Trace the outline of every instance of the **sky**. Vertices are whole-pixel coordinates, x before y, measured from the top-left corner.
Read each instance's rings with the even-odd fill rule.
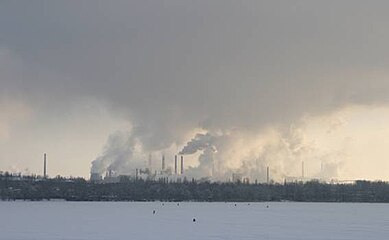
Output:
[[[129,1],[48,1],[1,1],[0,7],[0,170],[41,174],[43,153],[48,153],[48,175],[81,176],[88,177],[94,162],[101,172],[111,167],[119,173],[130,173],[135,166],[142,167],[150,153],[156,161],[165,154],[171,166],[174,154],[185,153],[188,174],[195,177],[208,176],[223,179],[235,172],[254,178],[263,179],[265,167],[269,166],[275,181],[288,176],[299,176],[302,160],[306,167],[306,176],[345,179],[388,179],[389,163],[389,78],[389,30],[388,1],[382,1],[201,1],[171,0],[151,1],[147,0]]]

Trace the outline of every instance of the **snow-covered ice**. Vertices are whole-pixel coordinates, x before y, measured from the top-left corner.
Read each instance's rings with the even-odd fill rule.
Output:
[[[163,203],[159,202],[0,202],[0,239],[13,240],[28,240],[32,239],[43,240],[90,240],[139,239],[150,240],[177,239],[181,240],[188,239],[198,240],[211,239],[272,239],[276,240],[283,239],[308,240],[320,239],[324,240],[333,239],[368,240],[389,239],[389,204],[329,203],[235,203],[213,203],[167,202]]]

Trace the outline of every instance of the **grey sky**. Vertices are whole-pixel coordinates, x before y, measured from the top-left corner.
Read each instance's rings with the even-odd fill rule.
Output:
[[[0,101],[6,102],[23,101],[38,118],[25,124],[33,128],[40,126],[41,131],[36,133],[51,136],[50,122],[77,135],[82,124],[69,124],[66,119],[79,118],[92,123],[96,112],[89,116],[82,106],[74,107],[92,101],[92,105],[108,109],[109,118],[127,121],[136,127],[135,131],[147,150],[161,150],[175,143],[183,145],[187,133],[197,127],[212,131],[236,129],[240,131],[252,131],[275,125],[287,125],[299,120],[304,114],[323,115],[351,105],[386,105],[388,101],[389,85],[387,70],[389,66],[389,22],[388,1],[161,1],[1,1],[0,9]],[[101,150],[96,147],[96,155]]]

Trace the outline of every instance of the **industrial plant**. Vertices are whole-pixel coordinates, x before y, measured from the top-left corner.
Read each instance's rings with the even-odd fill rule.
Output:
[[[175,154],[170,167],[166,162],[166,157],[164,153],[159,160],[152,158],[152,154],[149,154],[147,160],[143,168],[135,168],[131,174],[121,174],[116,171],[107,168],[104,173],[95,172],[91,171],[89,181],[93,183],[98,183],[102,184],[107,183],[119,183],[123,178],[132,181],[139,181],[170,182],[179,183],[190,180],[190,181],[203,182],[223,182],[234,183],[257,184],[274,184],[277,182],[272,179],[272,170],[269,165],[266,168],[265,176],[265,181],[260,181],[256,178],[252,179],[250,177],[239,171],[231,172],[231,176],[224,181],[217,180],[211,176],[202,176],[199,178],[195,178],[185,173],[184,155]],[[284,176],[282,183],[304,183],[312,181],[333,184],[350,184],[355,183],[356,180],[340,180],[332,178],[330,179],[306,177],[305,173],[304,162],[301,162],[301,176]],[[46,152],[43,155],[43,168],[42,175],[32,175],[43,180],[48,179],[47,166],[48,162]],[[22,175],[21,173],[10,173],[9,176],[11,176],[15,179],[19,179]],[[156,165],[160,167],[152,167]]]
[[[165,155],[162,155],[159,169],[153,169],[153,161],[152,156],[153,155],[149,154],[147,164],[144,168],[135,168],[132,174],[127,175],[119,174],[113,170],[109,169],[105,172],[105,176],[97,172],[91,172],[90,179],[91,182],[102,183],[112,183],[119,182],[121,177],[126,177],[130,179],[137,180],[143,180],[156,181],[158,180],[179,182],[184,180],[186,178],[184,170],[184,157],[182,154],[180,157],[180,161],[178,161],[178,155],[174,155],[174,166],[166,166],[166,160]]]
[[[82,178],[67,178],[59,176],[52,178],[48,177],[48,160],[46,152],[43,156],[43,175],[26,175],[4,172],[0,172],[0,200],[43,200],[60,199],[68,201],[153,201],[157,200],[164,201],[298,201],[357,202],[389,202],[388,188],[389,184],[385,182],[353,181],[326,181],[306,178],[305,174],[304,163],[301,164],[301,177],[286,177],[283,182],[274,182],[271,177],[272,168],[266,167],[266,182],[260,182],[256,179],[252,180],[248,177],[238,172],[232,173],[231,177],[227,182],[214,181],[210,178],[199,179],[189,178],[185,174],[184,155],[174,155],[173,167],[166,164],[166,156],[162,155],[159,162],[159,168],[153,168],[153,157],[149,155],[146,168],[136,168],[132,175],[120,175],[111,170],[106,172],[104,176],[96,173],[91,174],[90,181]]]
[[[184,155],[175,155],[172,166],[166,166],[166,158],[164,154],[161,157],[159,166],[161,168],[153,168],[154,164],[153,159],[151,154],[149,153],[147,163],[144,168],[135,168],[131,174],[121,174],[111,169],[107,169],[104,174],[96,172],[91,172],[90,181],[94,183],[119,183],[123,178],[136,181],[136,180],[151,181],[176,182],[180,183],[188,180],[202,182],[202,181],[215,182],[221,182],[211,176],[203,176],[200,178],[195,178],[185,174]],[[283,183],[304,183],[312,181],[331,184],[342,184],[346,183],[351,184],[355,182],[355,180],[340,180],[333,178],[329,179],[325,178],[311,178],[306,176],[305,172],[304,161],[301,164],[301,176],[284,176]],[[256,178],[252,179],[243,173],[238,171],[230,173],[232,175],[223,182],[241,183],[250,184],[259,184],[257,183],[272,184],[276,183],[271,176],[271,169],[268,165],[266,168],[266,176],[265,181],[260,181]],[[46,154],[45,156],[45,170],[46,168]],[[45,172],[43,176],[47,176]],[[321,166],[322,170],[323,166]]]

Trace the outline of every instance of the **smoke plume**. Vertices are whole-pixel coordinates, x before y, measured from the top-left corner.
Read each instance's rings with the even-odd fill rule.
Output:
[[[64,162],[63,145],[82,145],[83,141],[79,136],[85,126],[97,126],[81,136],[85,138],[106,137],[113,128],[130,132],[124,135],[115,133],[109,137],[101,154],[93,162],[91,172],[101,172],[107,170],[123,171],[141,163],[150,152],[156,156],[164,151],[169,157],[181,152],[189,159],[199,156],[193,164],[188,165],[188,174],[226,178],[233,172],[260,178],[269,164],[274,176],[298,175],[300,162],[319,158],[325,154],[313,143],[307,141],[299,129],[289,130],[299,123],[305,115],[324,116],[351,106],[389,106],[388,60],[389,43],[389,17],[387,13],[389,2],[383,1],[371,5],[365,1],[337,2],[304,0],[296,2],[262,1],[188,1],[170,0],[153,2],[137,0],[133,1],[99,1],[99,5],[72,1],[50,1],[45,6],[43,14],[40,4],[11,1],[0,4],[0,29],[4,29],[0,43],[0,94],[28,104],[34,119],[25,124],[26,129],[39,129],[28,133],[32,140],[45,136],[36,151],[41,151],[65,133],[69,135],[67,141],[51,147]],[[3,162],[16,151],[27,134],[12,123],[0,123],[0,135],[10,143],[0,149],[0,154],[10,148],[9,155],[1,157]],[[131,128],[115,126],[104,132],[98,127],[109,125],[118,120],[126,121]],[[102,143],[94,143],[87,157],[93,159]],[[112,118],[103,123],[97,122],[105,110]],[[83,99],[93,99],[102,110],[89,111],[93,104]],[[69,161],[76,163],[80,159],[68,149]],[[29,159],[32,150],[26,149],[19,159]],[[72,115],[72,105],[78,105],[82,110]],[[79,124],[71,119],[88,119],[88,123]],[[331,132],[340,126],[334,125]]]
[[[136,145],[136,140],[127,132],[117,132],[110,135],[105,146],[103,151],[101,155],[92,162],[91,173],[97,173],[101,175],[107,171],[113,171],[116,173],[131,173],[127,171],[131,169],[131,159],[133,158]]]

